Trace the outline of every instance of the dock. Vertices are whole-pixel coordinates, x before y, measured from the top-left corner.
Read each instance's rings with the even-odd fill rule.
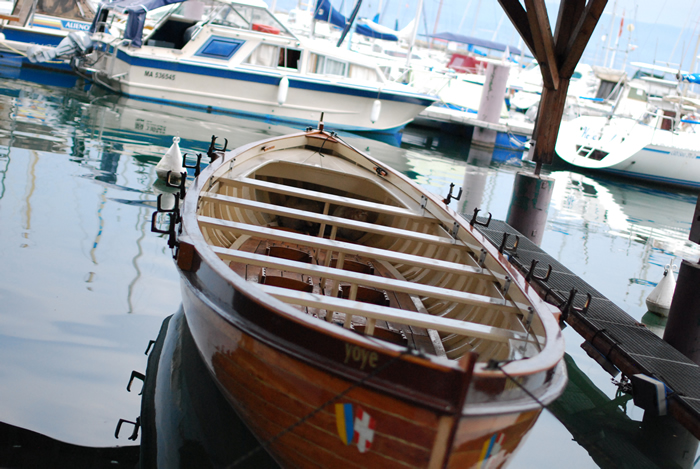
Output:
[[[666,393],[668,413],[696,437],[700,438],[700,366],[663,340],[616,305],[519,232],[503,221],[492,220],[487,227],[475,225],[492,244],[504,252],[547,302],[559,306],[564,321],[583,337],[589,346],[584,348],[592,357],[605,366],[607,361],[628,377],[638,374],[647,375],[663,382],[670,391]],[[533,261],[537,261],[533,275],[529,275]],[[517,249],[512,249],[518,236]],[[551,273],[546,277],[550,265]]]
[[[525,121],[514,121],[506,119],[502,119],[497,123],[486,122],[477,118],[477,114],[443,107],[430,106],[424,110],[412,121],[417,124],[423,124],[427,126],[439,126],[440,123],[448,123],[457,124],[494,130],[504,133],[509,133],[522,136],[531,137],[534,129],[534,123],[530,123]]]

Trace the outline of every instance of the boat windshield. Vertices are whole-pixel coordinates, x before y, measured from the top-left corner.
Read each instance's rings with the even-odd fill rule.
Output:
[[[294,37],[294,35],[284,26],[266,9],[248,5],[232,4],[221,7],[216,13],[212,23],[215,24],[278,35]]]

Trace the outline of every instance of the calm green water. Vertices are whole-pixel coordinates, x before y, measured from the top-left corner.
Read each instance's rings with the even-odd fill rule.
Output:
[[[0,421],[82,446],[128,445],[129,428],[118,441],[113,434],[119,418],[133,420],[140,412],[140,395],[125,389],[132,370],[145,371],[147,341],[155,339],[164,318],[176,312],[180,304],[179,282],[169,251],[163,238],[150,232],[150,221],[156,199],[154,166],[177,134],[183,152],[205,152],[212,134],[229,141],[229,148],[294,130],[290,127],[119,98],[54,75],[27,75],[28,71],[0,69],[0,104],[0,368]],[[686,239],[698,194],[579,174],[554,168],[555,188],[542,247],[636,319],[661,328],[646,311],[645,298],[662,275],[664,266],[684,258],[697,261],[700,250]],[[579,348],[583,340],[570,328],[565,329],[572,381],[566,400],[543,414],[510,467],[565,467],[569,468],[626,467],[616,459],[640,462],[637,428],[644,412],[629,402],[624,410],[612,403],[591,422],[579,413],[587,399],[601,404],[615,398],[617,389],[607,373]],[[516,172],[523,169],[517,155],[497,154],[498,161],[482,167],[466,161],[480,156],[461,139],[409,128],[400,147],[357,136],[345,135],[349,142],[401,171],[432,192],[445,196],[450,183],[465,187],[462,199],[451,206],[470,217],[474,206],[505,220]],[[661,451],[649,442],[645,451]]]

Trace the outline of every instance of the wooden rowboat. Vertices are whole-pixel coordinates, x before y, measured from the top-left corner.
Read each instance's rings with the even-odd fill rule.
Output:
[[[404,176],[354,148],[321,128],[253,143],[218,157],[196,178],[172,220],[182,225],[170,231],[181,278],[184,313],[200,354],[228,401],[274,458],[284,467],[502,467],[510,458],[545,406],[561,394],[565,386],[564,343],[554,307],[542,301],[504,255],[439,198],[424,191]]]

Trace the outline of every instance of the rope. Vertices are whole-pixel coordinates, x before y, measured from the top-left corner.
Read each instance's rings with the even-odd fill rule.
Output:
[[[257,453],[261,450],[269,446],[283,436],[296,428],[328,406],[341,398],[347,394],[352,390],[360,386],[394,363],[405,355],[418,352],[412,348],[408,348],[393,358],[374,370],[363,378],[336,395],[290,426],[284,429],[269,439],[239,458],[231,464],[228,468],[234,468]]]

